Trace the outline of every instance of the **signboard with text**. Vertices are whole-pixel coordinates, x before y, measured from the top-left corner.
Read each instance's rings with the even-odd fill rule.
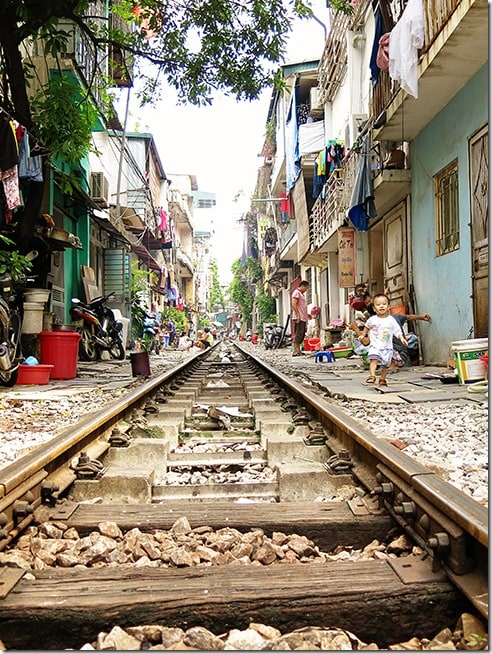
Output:
[[[356,271],[355,270],[355,230],[351,228],[342,228],[338,230],[338,259],[339,281],[339,287],[344,288],[355,286]]]

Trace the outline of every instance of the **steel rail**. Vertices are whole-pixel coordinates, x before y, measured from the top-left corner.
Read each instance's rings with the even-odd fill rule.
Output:
[[[340,433],[348,438],[344,441],[344,445],[350,445],[350,439],[359,444],[379,462],[385,465],[396,473],[472,536],[483,545],[488,546],[488,513],[487,509],[452,485],[440,478],[433,472],[401,451],[381,439],[339,408],[329,404],[312,391],[275,368],[236,345],[239,350],[280,382],[290,393],[306,403]]]
[[[58,489],[60,493],[71,484],[77,475],[68,468],[72,459],[84,450],[97,459],[110,447],[104,435],[147,396],[163,384],[190,366],[205,353],[201,352],[174,367],[146,381],[137,389],[112,402],[94,414],[88,416],[77,423],[64,429],[50,441],[35,449],[0,471],[0,516],[3,520],[2,526],[4,534],[18,524],[15,514],[14,504],[31,491],[34,495],[28,509],[31,513],[41,502],[41,484],[48,479],[62,480],[63,487]],[[5,543],[7,539],[2,539],[0,545]]]
[[[486,509],[393,446],[379,438],[350,416],[292,378],[235,345],[238,350],[313,413],[329,433],[326,443],[328,449],[337,452],[345,448],[357,461],[351,472],[375,496],[379,487],[394,486],[394,493],[379,495],[380,505],[387,509],[410,535],[420,536],[425,550],[444,568],[450,568],[450,575],[456,574],[458,584],[484,616],[487,610],[487,580],[483,578],[486,570],[488,540],[487,525],[488,517]],[[96,458],[101,457],[110,446],[108,438],[111,429],[156,389],[192,366],[200,358],[207,360],[212,351],[208,350],[198,354],[144,383],[138,388],[75,425],[65,429],[48,443],[38,448],[0,472],[0,510],[4,528],[0,534],[0,550],[9,540],[9,532],[29,521],[28,513],[43,502],[42,483],[59,483],[59,493],[69,487],[76,477],[76,472],[69,466],[74,457],[85,451]],[[448,536],[452,542],[448,549],[432,552],[426,546],[426,533],[437,537]],[[418,508],[414,516],[401,515],[399,509],[403,504],[399,495]],[[424,514],[429,523],[423,537],[420,523]],[[21,511],[16,513],[15,506],[24,505],[28,495],[32,495],[29,507],[21,506]],[[472,569],[477,560],[484,564],[478,572]],[[473,538],[472,548],[462,532]],[[470,569],[466,568],[470,560]]]
[[[351,473],[374,495],[379,496],[380,505],[390,512],[401,528],[420,544],[428,555],[433,557],[435,568],[442,567],[453,582],[460,588],[482,615],[488,618],[488,510],[477,502],[401,451],[378,437],[338,407],[332,405],[308,388],[235,344],[237,349],[266,372],[301,403],[310,408],[329,434],[326,443],[328,448],[336,452],[342,449],[347,450],[357,459]],[[386,486],[390,490],[385,494]]]

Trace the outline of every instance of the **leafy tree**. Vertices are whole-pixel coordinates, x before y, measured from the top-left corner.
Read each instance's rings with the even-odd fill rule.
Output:
[[[216,312],[218,307],[223,310],[225,306],[225,300],[223,290],[220,284],[218,274],[218,265],[215,259],[210,262],[210,267],[211,285],[209,295],[209,312]]]
[[[257,330],[261,332],[263,323],[277,322],[277,317],[276,302],[274,298],[263,293],[261,293],[256,296],[256,305],[258,313],[258,319]]]
[[[247,257],[243,263],[240,258],[234,261],[231,266],[233,277],[228,293],[231,300],[240,306],[243,317],[243,322],[247,325],[251,325],[253,307],[255,292],[255,285],[262,279],[263,273],[258,261],[252,257]]]
[[[167,307],[163,309],[162,317],[162,321],[171,320],[175,326],[178,336],[184,331],[186,331],[186,326],[187,320],[184,312],[173,307]]]
[[[293,16],[311,16],[312,10],[301,0],[259,0],[239,4],[231,0],[192,0],[183,3],[155,0],[112,0],[109,16],[103,14],[106,1],[72,0],[3,0],[0,4],[0,106],[27,129],[45,149],[43,161],[52,164],[50,157],[58,155],[68,162],[77,160],[88,151],[95,98],[107,98],[107,89],[112,86],[117,72],[131,69],[139,85],[141,103],[155,102],[159,97],[161,83],[165,81],[177,90],[184,102],[210,105],[214,91],[220,90],[241,99],[255,99],[264,87],[282,86],[281,74],[273,65],[282,59]],[[92,65],[85,96],[62,77],[63,56],[69,52],[70,30],[74,25],[85,41]],[[32,181],[24,197],[25,203],[16,238],[21,251],[27,251],[29,237],[34,231],[44,193],[44,183]],[[58,68],[60,77],[55,76],[36,93],[32,90],[38,85],[39,62],[32,60],[32,43],[41,54],[56,62],[45,67],[50,70]],[[65,191],[69,188],[70,171],[65,171]],[[108,104],[98,104],[98,110],[107,115]],[[139,29],[127,28],[136,24]],[[107,70],[107,79],[101,72]]]

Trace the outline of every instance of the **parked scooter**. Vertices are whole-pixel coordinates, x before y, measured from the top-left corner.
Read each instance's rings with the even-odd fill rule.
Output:
[[[279,348],[283,344],[284,338],[284,328],[280,325],[272,323],[266,323],[264,326],[264,343],[265,349],[275,349]]]
[[[28,283],[34,281],[34,277],[22,275],[15,284],[10,273],[6,272],[0,276],[0,385],[7,387],[14,386],[18,378],[18,366],[22,359],[21,342],[21,337],[23,313],[23,305],[22,292]],[[37,251],[33,251],[26,255],[31,262],[37,255]]]
[[[159,354],[161,345],[160,337],[159,322],[155,314],[153,313],[145,313],[143,318],[142,327],[143,339],[150,343],[149,352],[155,352],[155,354]]]
[[[103,351],[107,351],[111,358],[121,360],[125,359],[125,349],[121,337],[121,332],[123,328],[123,323],[116,320],[113,312],[107,305],[107,301],[114,297],[114,292],[108,295],[96,298],[87,304],[82,303],[80,299],[72,298],[72,306],[70,310],[70,315],[72,320],[81,334],[81,339],[79,343],[79,355],[81,359],[88,361],[95,361],[101,359]]]

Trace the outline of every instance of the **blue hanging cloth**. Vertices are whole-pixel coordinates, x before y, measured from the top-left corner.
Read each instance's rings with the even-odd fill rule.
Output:
[[[367,134],[361,143],[357,172],[349,207],[348,216],[355,228],[361,231],[368,231],[369,223],[369,219],[377,216],[377,213],[374,201],[374,195],[372,173],[370,166],[369,138]]]

